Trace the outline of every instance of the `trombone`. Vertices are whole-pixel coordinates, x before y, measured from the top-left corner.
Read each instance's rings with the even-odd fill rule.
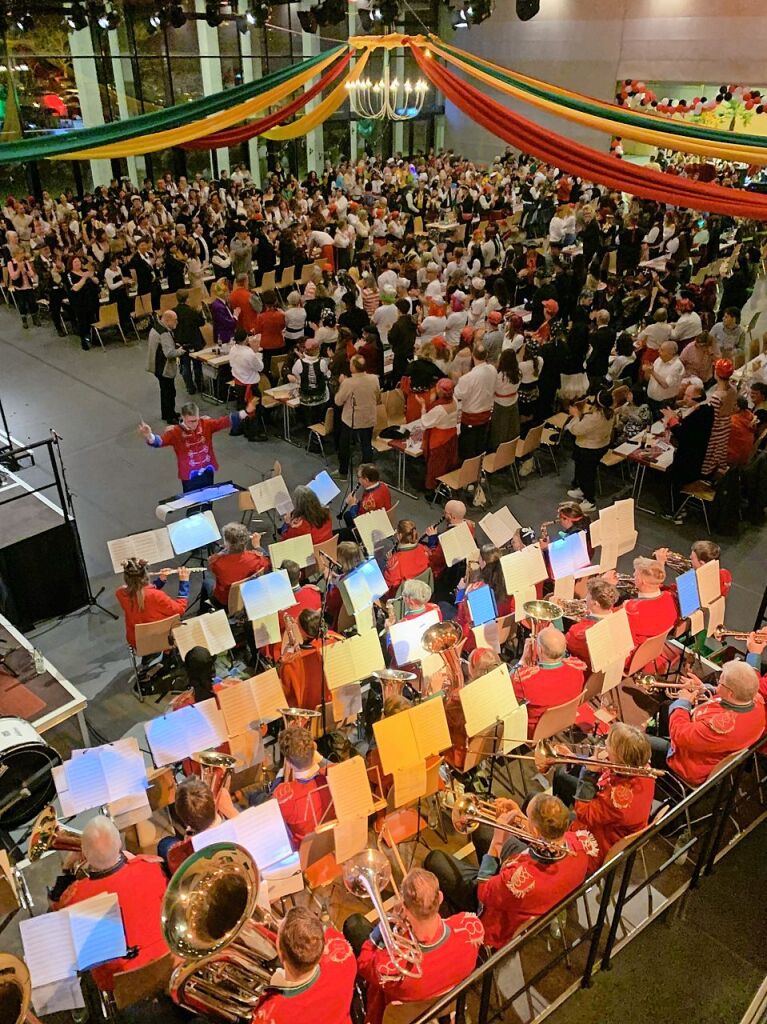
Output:
[[[465,793],[456,799],[451,811],[451,819],[455,831],[463,835],[468,835],[475,831],[482,823],[494,829],[499,829],[525,841],[530,848],[552,860],[560,860],[569,855],[575,855],[575,851],[571,850],[566,846],[533,834],[520,826],[499,822],[495,805],[481,800],[474,794]]]
[[[656,778],[666,774],[664,770],[655,769],[648,766],[630,766],[593,757],[580,757],[572,753],[563,755],[556,753],[550,742],[546,739],[538,741],[534,749],[534,753],[530,755],[512,754],[505,755],[512,758],[535,761],[538,766],[542,761],[547,763],[546,767],[561,764],[571,764],[580,766],[592,771],[598,771],[611,770],[616,774],[627,776]],[[639,688],[645,689],[643,685]]]

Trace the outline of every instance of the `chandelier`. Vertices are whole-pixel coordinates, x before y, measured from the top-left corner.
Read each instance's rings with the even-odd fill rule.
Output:
[[[418,79],[414,84],[408,79],[401,83],[396,77],[390,80],[389,65],[385,62],[382,77],[374,82],[369,79],[360,79],[346,83],[351,109],[361,118],[379,120],[403,121],[417,117],[421,111],[428,87],[424,79]]]

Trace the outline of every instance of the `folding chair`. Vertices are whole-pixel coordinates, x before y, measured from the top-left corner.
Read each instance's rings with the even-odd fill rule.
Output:
[[[327,458],[323,444],[323,439],[327,440],[328,437],[332,436],[334,420],[334,409],[331,405],[326,411],[323,422],[314,424],[308,427],[308,435],[306,447],[307,454],[311,449],[312,440],[318,443],[324,461],[327,465]]]
[[[212,348],[214,344],[214,336],[212,324],[205,324],[200,327],[200,331],[204,341],[205,348]]]
[[[515,489],[518,493],[520,489],[518,481],[515,463],[516,459],[516,454],[519,438],[515,438],[501,443],[496,451],[485,455],[482,465],[482,475],[488,491],[488,496],[492,502],[488,476],[497,474],[506,468],[510,469],[511,478]]]
[[[173,292],[174,293],[166,293],[161,295],[160,300],[160,313],[164,312],[168,310],[172,310],[177,307],[178,303],[177,293]]]
[[[152,299],[150,294],[136,296],[133,311],[130,315],[132,325],[138,340],[141,341],[141,339],[137,325],[138,322],[144,320],[151,320],[153,316]]]
[[[386,429],[389,424],[388,413],[386,405],[383,402],[376,407],[376,422],[373,429],[372,442],[372,446],[377,453],[382,454],[390,453],[392,450],[386,438],[381,438],[380,435],[382,430]]]
[[[709,482],[702,480],[696,480],[681,487],[681,493],[686,496],[676,511],[677,517],[690,501],[696,501],[702,510],[708,535],[710,536],[711,532],[706,505],[715,501],[716,493],[714,488]]]
[[[144,624],[138,623],[135,628],[135,647],[129,647],[138,699],[143,703],[145,695],[143,691],[139,665],[137,659],[156,654],[161,654],[173,646],[170,637],[172,629],[179,625],[181,621],[180,615],[173,615],[159,621]]]
[[[399,426],[405,423],[405,399],[403,393],[398,387],[392,390],[384,393],[383,400],[387,413],[388,421],[388,426]]]
[[[108,1020],[117,1021],[119,1012],[141,1001],[163,993],[167,993],[170,978],[175,966],[172,953],[168,952],[163,956],[144,965],[116,973],[114,977],[114,988],[112,992],[100,991],[100,997]]]
[[[399,520],[399,516],[397,513],[399,502],[399,500],[393,504],[391,508],[387,510],[387,515],[389,519],[392,526],[396,529],[397,524]]]
[[[570,729],[575,723],[579,706],[582,700],[582,693],[571,700],[562,704],[547,708],[541,716],[538,722],[531,742],[534,744],[542,739],[547,739],[559,733]]]
[[[274,380],[279,381],[280,380],[283,367],[288,358],[288,354],[281,354],[283,355],[274,356],[271,361],[270,371]]]
[[[116,328],[119,332],[124,343],[127,344],[127,340],[124,334],[119,318],[118,307],[116,303],[100,306],[99,320],[91,326],[103,350],[104,344],[100,332],[109,328]]]
[[[295,266],[283,268],[281,277],[278,286],[281,290],[293,285],[295,282]]]
[[[320,563],[319,555],[325,554],[331,559],[336,560],[337,556],[337,551],[339,540],[338,534],[334,534],[329,540],[320,543],[313,546],[315,564],[319,569]]]
[[[465,489],[472,485],[476,486],[479,482],[482,470],[482,464],[484,456],[480,454],[465,461],[460,468],[439,478],[432,502],[432,507],[439,496],[450,497],[453,491]]]
[[[274,291],[277,289],[276,278],[276,271],[270,271],[264,273],[261,284],[255,291],[259,292],[268,291]]]
[[[539,475],[543,475],[538,458],[537,452],[540,447],[543,429],[543,423],[530,430],[525,438],[518,440],[516,455],[517,462],[522,461],[528,456],[532,455],[533,460],[535,467],[538,471]],[[518,475],[521,475],[518,468],[517,469]]]

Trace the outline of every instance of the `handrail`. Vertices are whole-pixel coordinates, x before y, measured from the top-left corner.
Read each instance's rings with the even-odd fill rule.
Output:
[[[653,840],[675,820],[715,790],[720,790],[709,829],[670,859],[669,864],[699,842],[701,847],[690,882],[690,887],[697,885],[701,874],[710,871],[742,770],[745,764],[765,742],[761,738],[721,770],[714,772],[705,782],[690,792],[659,821],[646,829],[617,856],[588,876],[580,886],[500,949],[491,954],[474,972],[434,1003],[410,1024],[425,1024],[442,1014],[479,982],[484,983],[477,1024],[485,1024],[492,972],[526,943],[547,928],[562,912],[600,882],[605,883],[597,919],[594,925],[590,951],[582,983],[586,988],[594,967],[615,879],[620,869],[626,868],[612,922],[615,926],[625,898],[631,867],[639,851]],[[601,969],[605,969],[609,960],[612,943],[608,941]],[[724,802],[726,784],[738,774],[727,798]]]

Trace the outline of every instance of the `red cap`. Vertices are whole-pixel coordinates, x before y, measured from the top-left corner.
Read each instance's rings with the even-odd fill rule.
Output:
[[[494,310],[489,313],[487,318],[489,323],[496,325],[500,324],[502,320],[502,315],[498,310]]]
[[[734,372],[734,364],[730,359],[724,358],[719,358],[714,365],[714,370],[716,377],[727,380],[730,379]]]

